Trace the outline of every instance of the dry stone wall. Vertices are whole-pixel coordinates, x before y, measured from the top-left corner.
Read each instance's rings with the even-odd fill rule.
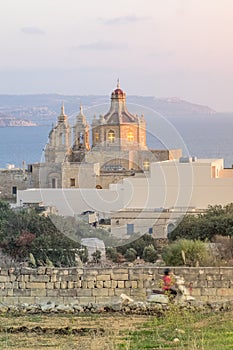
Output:
[[[41,267],[37,269],[27,268],[24,267],[20,268],[1,269],[0,274],[0,302],[9,305],[16,305],[25,303],[32,304],[45,303],[50,302],[68,304],[76,302],[84,305],[88,303],[105,304],[116,301],[122,293],[126,294],[135,300],[145,300],[151,289],[159,287],[163,273],[163,268],[151,266],[140,266],[138,267],[126,267],[104,268],[95,267],[89,268],[53,268]],[[186,285],[197,300],[208,301],[233,300],[233,267],[207,268],[194,268],[181,267],[172,269],[175,274],[184,277]]]

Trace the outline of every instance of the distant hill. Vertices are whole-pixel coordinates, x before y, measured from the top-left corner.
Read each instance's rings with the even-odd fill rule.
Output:
[[[36,94],[32,95],[0,95],[0,112],[5,116],[10,115],[7,123],[7,116],[5,119],[0,116],[0,124],[9,123],[9,125],[17,126],[17,121],[20,120],[19,125],[27,122],[41,125],[54,123],[60,112],[61,106],[64,102],[66,114],[69,116],[73,116],[78,115],[80,103],[82,103],[84,109],[89,108],[93,116],[97,106],[98,113],[106,113],[108,110],[110,102],[110,96],[102,95],[71,95],[49,94]],[[129,104],[129,109],[131,109],[130,104],[134,104],[151,109],[167,117],[177,116],[198,115],[208,115],[217,113],[214,110],[206,106],[199,105],[176,98],[156,98],[152,96],[127,96],[127,101]]]
[[[6,127],[13,126],[11,127],[20,126],[36,126],[37,124],[31,121],[26,120],[22,119],[18,119],[12,116],[9,116],[2,113],[0,113],[0,127]]]

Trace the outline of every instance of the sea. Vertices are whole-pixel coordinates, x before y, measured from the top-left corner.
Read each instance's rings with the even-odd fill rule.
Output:
[[[199,158],[223,158],[225,168],[231,168],[233,163],[233,113],[218,113],[211,115],[202,115],[174,116],[163,119],[163,121],[154,119],[147,122],[147,143],[149,147],[154,149],[171,148],[183,148],[183,156],[195,156]],[[51,125],[42,125],[44,126],[26,127],[4,127],[0,128],[0,168],[13,167],[20,167],[24,164],[40,162],[44,160],[44,149],[48,139],[49,132],[51,129]]]

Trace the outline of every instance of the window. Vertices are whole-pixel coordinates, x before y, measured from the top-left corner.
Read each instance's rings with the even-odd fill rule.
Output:
[[[14,186],[12,188],[12,195],[16,195],[17,193],[17,188],[18,187]]]
[[[70,181],[70,187],[75,187],[75,178],[71,178]]]
[[[57,179],[56,178],[52,178],[52,188],[56,188],[57,186]]]
[[[127,135],[127,141],[131,143],[134,141],[134,135],[132,131],[129,131]]]
[[[134,232],[134,224],[127,224],[127,234],[133,234]]]
[[[95,132],[95,142],[98,142],[99,140],[99,133],[97,132]]]
[[[115,141],[115,132],[111,130],[108,132],[108,140],[110,143],[114,143]]]
[[[143,163],[143,167],[145,171],[148,171],[150,168],[150,164],[149,160],[145,160]]]

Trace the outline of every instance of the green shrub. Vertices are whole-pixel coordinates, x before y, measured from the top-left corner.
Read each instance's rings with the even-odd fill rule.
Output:
[[[157,253],[153,245],[151,244],[149,245],[144,248],[142,257],[146,262],[150,262],[152,263],[156,261],[157,257]]]
[[[124,258],[125,256],[126,260],[131,261],[131,262],[135,260],[137,256],[137,254],[136,250],[132,248],[128,248],[125,254],[124,253]]]
[[[184,265],[191,266],[199,266],[197,265],[203,266],[214,265],[214,259],[211,255],[205,243],[201,241],[197,240],[193,241],[194,240],[188,240],[182,239],[170,244],[164,248],[162,256],[167,266],[180,266]]]
[[[118,262],[118,256],[117,249],[114,247],[107,247],[106,250],[106,254],[107,258],[113,261],[114,262]]]

